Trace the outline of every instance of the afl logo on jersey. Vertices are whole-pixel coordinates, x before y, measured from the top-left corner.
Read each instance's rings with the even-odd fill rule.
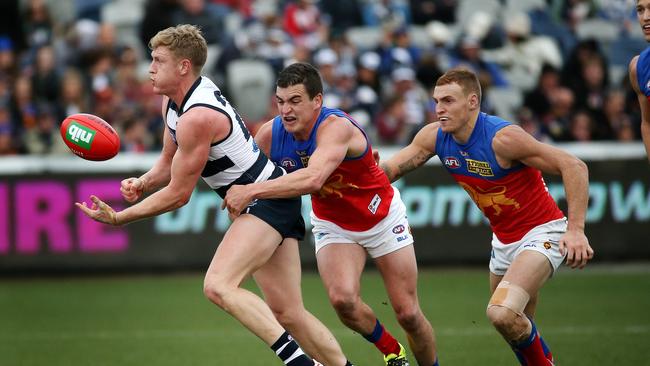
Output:
[[[456,157],[450,156],[452,157],[446,157],[443,159],[445,166],[446,166],[451,169],[455,169],[460,168],[460,162]]]
[[[296,169],[297,164],[296,161],[290,158],[283,158],[280,163],[281,167],[285,168],[288,172],[289,171]]]

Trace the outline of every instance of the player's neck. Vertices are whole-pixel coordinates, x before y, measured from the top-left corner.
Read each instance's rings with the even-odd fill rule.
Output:
[[[167,95],[176,105],[180,107],[185,99],[187,94],[200,76],[188,75],[188,77],[183,78],[180,80],[178,85],[173,92]]]
[[[471,114],[468,119],[466,123],[465,123],[456,131],[452,133],[453,139],[458,143],[462,144],[466,144],[469,140],[472,134],[475,127],[478,116],[480,111],[478,110]]]

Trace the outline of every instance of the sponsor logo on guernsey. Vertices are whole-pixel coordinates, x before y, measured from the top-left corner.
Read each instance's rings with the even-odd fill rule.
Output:
[[[405,231],[405,229],[404,225],[400,225],[402,224],[395,226],[392,230],[393,233],[396,234],[400,234]]]
[[[87,150],[89,150],[92,144],[92,142],[96,133],[94,129],[89,128],[74,121],[72,121],[68,128],[66,132],[66,139],[71,142]]]
[[[381,203],[381,199],[379,195],[377,194],[375,194],[370,203],[368,206],[368,210],[374,215],[376,212],[378,208],[380,203]]]
[[[445,157],[444,159],[444,165],[451,169],[455,169],[460,168],[460,162],[456,157],[450,156],[451,157]]]
[[[493,172],[489,163],[487,162],[470,159],[466,159],[468,171],[477,174],[481,176],[494,176]]]
[[[469,153],[468,153],[464,151],[460,150],[459,152],[461,156],[465,157],[469,156]]]

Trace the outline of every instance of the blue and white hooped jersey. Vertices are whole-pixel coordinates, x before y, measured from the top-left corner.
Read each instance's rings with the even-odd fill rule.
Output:
[[[637,60],[636,70],[637,72],[637,80],[640,91],[647,97],[650,98],[650,47],[648,47],[640,54]]]
[[[201,174],[203,180],[223,198],[229,187],[234,184],[247,184],[272,179],[284,174],[283,170],[273,164],[259,148],[237,112],[221,93],[220,89],[209,79],[205,77],[199,77],[189,90],[180,107],[170,100],[167,106],[166,117],[166,123],[173,140],[176,144],[176,129],[182,114],[195,107],[206,107],[223,114],[230,120],[230,133],[222,140],[212,144],[210,150],[208,160]]]

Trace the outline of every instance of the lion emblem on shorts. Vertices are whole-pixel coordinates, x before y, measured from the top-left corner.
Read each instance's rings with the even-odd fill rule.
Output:
[[[504,186],[498,186],[485,190],[485,191],[478,187],[475,189],[471,186],[463,182],[458,182],[468,193],[472,199],[483,213],[486,213],[487,208],[492,207],[498,217],[503,210],[502,206],[512,206],[516,209],[520,208],[519,203],[514,199],[510,198],[505,195],[507,188]]]
[[[552,246],[550,242],[547,241],[543,243],[544,248],[547,250],[551,249]]]

